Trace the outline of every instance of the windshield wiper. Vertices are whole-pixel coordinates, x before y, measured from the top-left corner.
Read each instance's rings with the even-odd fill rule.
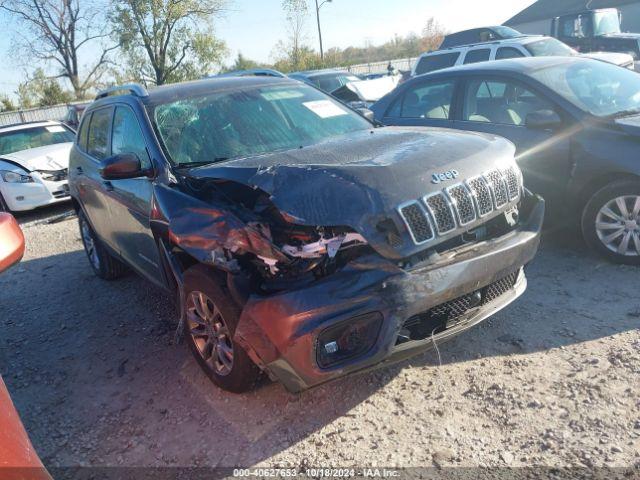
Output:
[[[207,161],[192,162],[188,162],[182,163],[176,165],[176,168],[193,168],[201,166],[209,165],[215,163],[227,160],[230,158],[228,157],[217,157]]]
[[[619,111],[607,116],[607,118],[620,118],[632,116],[636,115],[640,115],[640,108],[635,108],[637,109],[630,109]]]

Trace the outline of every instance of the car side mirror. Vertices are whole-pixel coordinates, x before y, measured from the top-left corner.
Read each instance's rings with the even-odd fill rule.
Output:
[[[539,110],[527,114],[525,121],[526,126],[531,129],[543,130],[548,129],[555,129],[562,125],[562,120],[556,112],[552,110]]]
[[[133,153],[122,153],[106,159],[101,162],[100,175],[106,180],[114,180],[135,178],[149,176],[151,173],[149,169],[143,169],[142,164],[138,156]]]
[[[25,240],[21,229],[14,217],[10,214],[6,213],[0,213],[0,272],[4,271],[21,260],[23,256],[25,248]]]

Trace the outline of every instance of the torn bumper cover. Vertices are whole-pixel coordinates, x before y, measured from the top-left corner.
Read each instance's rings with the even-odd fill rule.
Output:
[[[490,316],[520,296],[527,287],[523,267],[532,260],[538,248],[544,213],[544,202],[538,197],[530,197],[531,204],[515,229],[500,237],[463,247],[454,252],[428,259],[408,269],[401,268],[394,262],[373,254],[352,261],[338,272],[303,288],[267,296],[252,295],[244,307],[234,337],[247,351],[255,362],[291,391],[297,392],[351,373],[402,360],[419,353],[469,328]]]

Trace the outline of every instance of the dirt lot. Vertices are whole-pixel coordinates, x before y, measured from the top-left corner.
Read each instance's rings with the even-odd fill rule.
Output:
[[[175,313],[172,304],[150,284],[134,275],[110,284],[94,278],[82,249],[75,219],[44,225],[41,220],[64,211],[59,208],[21,217],[29,249],[22,263],[0,277],[0,369],[38,452],[48,466],[90,465],[167,466],[305,465],[322,466],[524,466],[640,466],[640,276],[637,268],[615,266],[588,255],[581,243],[547,235],[540,255],[528,269],[529,289],[521,299],[489,321],[441,348],[441,367],[435,350],[396,367],[342,380],[299,395],[288,394],[281,386],[267,382],[254,393],[239,396],[220,392],[202,374],[185,346],[174,344]]]

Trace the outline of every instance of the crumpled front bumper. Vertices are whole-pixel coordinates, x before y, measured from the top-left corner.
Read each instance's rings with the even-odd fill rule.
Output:
[[[247,351],[254,361],[292,392],[300,391],[351,373],[402,360],[432,347],[434,342],[442,342],[480,322],[515,300],[526,289],[526,279],[521,268],[532,260],[538,249],[544,214],[544,201],[538,197],[529,197],[528,215],[520,220],[518,227],[504,236],[476,244],[433,262],[426,261],[408,271],[379,256],[373,255],[357,259],[338,272],[301,289],[264,297],[252,296],[244,308],[234,337]],[[515,272],[519,272],[517,280],[511,289],[492,302],[469,311],[461,323],[431,338],[397,344],[398,335],[405,321],[432,308],[492,284]],[[327,328],[354,317],[378,311],[384,316],[381,330],[373,347],[364,354],[331,368],[321,369],[316,360],[317,337]]]

